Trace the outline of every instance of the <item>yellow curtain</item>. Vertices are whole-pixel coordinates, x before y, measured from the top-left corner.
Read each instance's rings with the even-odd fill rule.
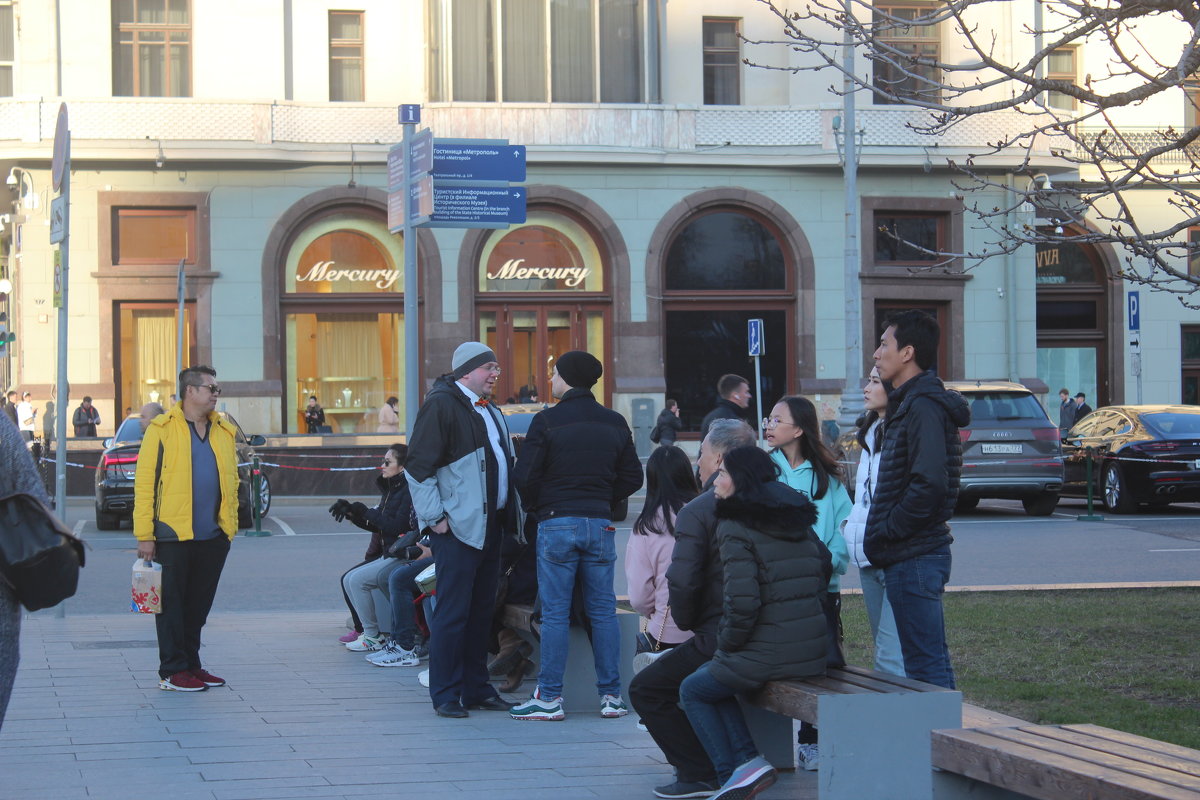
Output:
[[[174,311],[134,311],[134,364],[133,389],[136,401],[130,404],[135,412],[143,404],[151,401],[150,392],[156,390],[159,394],[157,399],[165,408],[169,402],[169,395],[175,391],[174,384],[176,353],[176,315]]]
[[[326,377],[378,378],[380,373],[380,357],[378,341],[378,317],[372,314],[326,313],[317,315],[317,374]]]

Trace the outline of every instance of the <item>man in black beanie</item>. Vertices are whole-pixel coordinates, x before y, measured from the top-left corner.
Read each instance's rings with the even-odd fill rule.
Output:
[[[614,576],[616,557],[611,507],[642,487],[643,474],[627,423],[621,415],[598,404],[590,389],[604,373],[601,363],[589,353],[571,350],[558,358],[551,380],[552,393],[560,402],[538,413],[532,421],[512,475],[525,509],[538,518],[538,582],[542,610],[541,653],[537,688],[530,699],[510,710],[514,719],[561,720],[565,716],[561,695],[568,643],[570,607],[577,578],[581,586],[584,607],[592,626],[592,641],[601,716],[611,718],[626,715],[619,677],[620,637],[615,611]]]

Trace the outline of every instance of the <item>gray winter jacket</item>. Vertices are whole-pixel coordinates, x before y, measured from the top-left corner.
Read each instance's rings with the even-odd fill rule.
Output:
[[[445,515],[454,537],[474,549],[483,549],[487,525],[486,478],[486,448],[490,447],[485,423],[449,375],[438,378],[417,414],[408,446],[409,450],[405,470],[418,520],[422,528],[430,527]],[[495,420],[505,452],[510,476],[508,506],[517,512],[517,532],[521,532],[524,520],[511,476],[514,455],[512,441],[502,415],[493,405],[484,409]]]

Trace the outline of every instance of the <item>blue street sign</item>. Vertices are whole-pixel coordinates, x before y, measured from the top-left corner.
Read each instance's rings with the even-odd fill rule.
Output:
[[[433,187],[433,207],[429,227],[471,227],[475,225],[490,225],[500,227],[526,222],[526,196],[524,187],[440,186],[435,181]]]
[[[501,181],[524,182],[526,178],[526,147],[521,145],[479,144],[463,143],[463,140],[442,140],[434,139],[433,144],[432,174],[435,179],[478,181]]]
[[[401,124],[419,124],[421,116],[421,104],[401,104],[398,110],[398,122]]]
[[[428,174],[419,176],[412,181],[409,188],[410,201],[408,206],[409,210],[409,224],[417,225],[427,220],[433,211],[434,197],[434,185],[433,180]]]
[[[1130,331],[1140,331],[1140,297],[1138,291],[1128,291],[1128,304],[1129,326]]]
[[[762,319],[748,319],[748,346],[749,356],[754,357],[759,357],[765,354],[764,324]]]
[[[433,138],[432,131],[427,128],[415,134],[411,139],[409,159],[409,174],[414,178],[422,173],[430,173],[433,168]]]

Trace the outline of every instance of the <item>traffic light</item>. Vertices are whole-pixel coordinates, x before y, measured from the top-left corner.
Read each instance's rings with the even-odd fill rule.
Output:
[[[8,344],[15,341],[15,333],[9,332],[7,326],[7,312],[0,312],[0,355],[7,354],[7,348]]]

